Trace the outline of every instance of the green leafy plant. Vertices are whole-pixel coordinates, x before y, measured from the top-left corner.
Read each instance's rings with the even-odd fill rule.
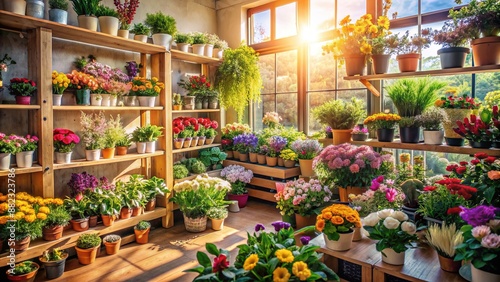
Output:
[[[226,159],[227,158],[227,154],[226,153],[221,151],[219,147],[212,147],[212,148],[200,150],[199,155],[199,159],[207,168],[210,167],[213,169],[218,169],[222,168],[222,161]]]
[[[147,26],[141,23],[136,23],[130,31],[132,33],[136,35],[145,35],[149,36],[151,32],[150,28]]]
[[[84,249],[88,249],[92,248],[97,247],[101,244],[101,239],[98,234],[99,233],[87,233],[79,236],[77,240],[76,245],[78,248]]]
[[[132,138],[130,134],[124,134],[126,135],[116,141],[116,146],[119,147],[127,147],[131,146],[132,142]]]
[[[206,172],[206,167],[203,163],[203,162],[197,159],[196,160],[193,164],[192,163],[191,170],[192,172],[196,174],[200,174]]]
[[[126,140],[128,136],[121,122],[121,116],[118,114],[115,119],[114,117],[110,115],[110,117],[107,122],[107,126],[104,134],[105,136],[105,143],[104,147],[107,148],[112,148],[116,147],[118,142],[121,141]]]
[[[398,114],[402,117],[416,116],[421,114],[428,108],[433,105],[436,100],[438,99],[437,92],[447,86],[446,82],[436,80],[426,77],[427,78],[411,79],[402,79],[387,87],[386,90],[389,98],[391,99],[398,111]]]
[[[74,11],[78,15],[95,16],[97,12],[101,0],[69,0],[72,2]]]
[[[180,94],[176,93],[171,94],[173,95],[172,100],[173,105],[181,105],[183,104],[183,100]]]
[[[118,18],[119,17],[119,13],[114,9],[113,8],[100,4],[102,5],[99,5],[95,15],[98,17],[105,16],[114,17]]]
[[[69,221],[70,221],[71,217],[70,213],[67,211],[63,205],[51,205],[50,208],[50,212],[51,213],[47,214],[47,218],[44,223],[44,227],[64,226],[68,225]]]
[[[143,179],[143,184],[142,189],[146,199],[148,201],[155,199],[157,195],[161,195],[163,196],[167,193],[169,193],[169,190],[166,185],[164,179],[159,178],[155,176],[154,176],[149,179],[144,179],[144,176],[140,175],[138,177],[142,179]],[[135,178],[135,175],[131,176]]]
[[[173,173],[174,179],[181,179],[186,177],[189,175],[189,171],[184,164],[175,164],[173,167]]]
[[[130,178],[128,182],[118,181],[117,180],[116,185],[115,192],[117,196],[121,201],[121,206],[130,208],[137,207],[143,207],[147,201],[145,194],[142,187],[143,183],[142,178],[138,177],[138,174]]]
[[[436,107],[430,107],[421,114],[416,117],[418,122],[420,123],[424,130],[429,131],[437,131],[441,129],[442,129],[442,125],[444,122],[448,122],[448,116],[444,109]]]
[[[102,215],[107,215],[111,216],[116,215],[120,212],[122,202],[117,193],[110,189],[104,189],[100,188],[95,188],[93,193],[97,195],[98,201],[95,202],[98,204],[98,213]]]
[[[346,102],[342,100],[332,100],[325,103],[313,109],[313,115],[320,123],[329,125],[333,129],[350,129],[354,127],[366,114],[362,101],[353,97],[350,102]]]
[[[65,11],[69,10],[68,9],[69,4],[67,0],[49,0],[49,3],[50,9],[60,9]]]
[[[193,41],[192,44],[206,44],[208,41],[208,39],[205,33],[199,32],[195,32],[191,34],[192,40]]]
[[[163,127],[149,124],[143,127],[138,127],[133,131],[132,136],[132,140],[135,142],[150,142],[155,141],[164,134],[162,133]]]
[[[150,27],[151,30],[153,34],[162,33],[171,34],[169,35],[175,36],[177,30],[176,25],[176,21],[172,16],[166,15],[161,12],[156,12],[158,13],[151,14],[147,13],[146,16],[145,24]]]
[[[186,33],[176,33],[174,37],[176,43],[181,43],[192,44],[193,42],[193,38],[190,34]]]
[[[143,220],[141,221],[134,226],[134,229],[139,230],[146,230],[150,228],[151,226],[151,224],[147,221]]]
[[[63,250],[62,250],[59,248],[55,248],[51,250],[45,250],[40,258],[40,260],[47,262],[52,261],[58,261],[64,259],[65,259],[68,257],[68,253]]]
[[[226,207],[212,207],[207,210],[207,217],[211,219],[224,219],[228,217],[228,211]]]
[[[110,234],[110,235],[105,236],[103,239],[104,242],[108,242],[111,243],[119,241],[122,238],[118,235],[114,234]]]
[[[230,107],[234,109],[238,116],[238,121],[241,122],[243,118],[243,113],[248,104],[254,102],[260,102],[260,95],[262,87],[262,80],[259,68],[257,64],[258,60],[258,54],[251,47],[243,45],[235,49],[229,49],[224,52],[223,60],[216,73],[216,87],[220,94],[220,102],[222,106],[226,108]]]
[[[29,273],[34,271],[39,268],[38,264],[28,260],[28,261],[21,262],[15,265],[14,269],[8,271],[8,274],[16,276],[17,275],[21,275]]]
[[[401,184],[401,188],[405,194],[404,205],[408,207],[414,208],[418,207],[418,198],[420,194],[423,190],[424,185],[423,184],[420,180],[416,179],[408,179]]]
[[[403,128],[408,127],[417,127],[420,125],[418,121],[415,116],[411,116],[407,117],[401,117],[401,118],[398,123],[399,123],[399,127]]]

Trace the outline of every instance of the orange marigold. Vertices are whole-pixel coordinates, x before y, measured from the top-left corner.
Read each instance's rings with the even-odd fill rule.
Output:
[[[330,221],[334,224],[336,225],[340,225],[344,223],[344,219],[340,216],[333,216]]]
[[[316,226],[315,226],[318,231],[321,232],[322,232],[325,226],[325,221],[322,219],[318,219],[316,222]]]

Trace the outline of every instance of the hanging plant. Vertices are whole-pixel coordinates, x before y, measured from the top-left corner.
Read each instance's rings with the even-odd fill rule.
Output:
[[[258,65],[258,54],[250,47],[242,44],[237,49],[229,49],[224,52],[223,61],[217,70],[216,79],[216,87],[220,94],[220,102],[222,106],[226,108],[231,107],[236,111],[238,118],[238,122],[242,121],[244,111],[250,102],[260,102],[260,97],[262,86],[262,81]]]

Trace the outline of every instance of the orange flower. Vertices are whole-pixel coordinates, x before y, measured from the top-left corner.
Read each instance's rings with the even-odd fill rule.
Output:
[[[322,213],[322,217],[326,220],[330,220],[332,217],[333,216],[331,212],[330,211],[326,211]]]
[[[500,171],[488,171],[487,176],[488,174],[488,178],[492,180],[496,180],[500,179]]]
[[[318,219],[316,222],[316,229],[320,232],[322,232],[325,226],[325,221],[322,219]]]
[[[331,218],[331,222],[336,225],[340,225],[344,223],[344,219],[340,216],[334,216]]]

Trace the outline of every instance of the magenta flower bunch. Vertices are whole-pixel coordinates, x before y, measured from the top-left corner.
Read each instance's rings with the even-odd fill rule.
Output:
[[[107,81],[114,80],[123,82],[127,82],[130,80],[128,75],[124,73],[124,72],[117,68],[112,68],[108,65],[100,63],[96,61],[90,61],[83,67],[82,71],[87,74],[94,76],[94,78],[102,78]]]
[[[285,199],[292,199],[293,209],[295,212],[303,216],[314,215],[317,208],[321,208],[329,202],[332,196],[332,193],[329,187],[322,185],[319,180],[313,179],[306,181],[303,179],[299,179],[294,181],[288,181],[285,186],[281,195]]]
[[[16,148],[16,152],[21,152],[32,151],[36,150],[37,146],[37,144],[39,140],[37,136],[33,136],[28,134],[29,135],[23,136],[15,136],[13,140]]]
[[[355,126],[352,131],[351,134],[368,134],[368,128],[364,127]]]
[[[374,151],[371,147],[364,145],[359,147],[347,143],[339,145],[331,145],[325,148],[313,161],[313,167],[320,181],[328,185],[333,184],[339,187],[346,187],[350,186],[357,187],[368,187],[373,179],[379,175],[386,175],[393,170],[393,164],[394,160],[391,154],[386,154],[382,155]]]
[[[91,189],[92,190],[98,186],[99,182],[98,178],[93,175],[86,172],[81,172],[83,173],[72,173],[71,177],[68,183],[67,184],[70,188],[71,195],[74,197],[77,195],[81,194],[87,190],[87,189]]]
[[[455,259],[456,261],[465,260],[470,260],[475,267],[484,271],[493,273],[500,274],[500,271],[497,266],[500,265],[500,208],[492,206],[480,205],[473,208],[466,208],[462,207],[461,217],[469,225],[464,225],[461,229],[464,239],[463,243],[457,246]]]
[[[277,157],[281,151],[282,150],[286,147],[288,141],[286,140],[288,139],[280,136],[271,136],[268,141],[269,149],[267,155],[271,157]]]
[[[394,180],[386,178],[382,175],[373,179],[370,188],[365,192],[359,195],[350,194],[349,199],[354,207],[360,214],[363,217],[373,212],[384,209],[390,209],[399,210],[403,205],[404,200],[406,196],[400,187],[397,187]]]
[[[17,148],[15,144],[16,144],[14,140],[18,137],[17,136],[13,134],[9,135],[6,135],[5,133],[0,132],[0,153],[11,153],[11,154],[16,152]]]
[[[126,62],[125,68],[126,70],[130,81],[135,77],[137,76],[139,72],[142,67],[142,65],[137,63],[136,61],[128,61],[130,62]]]

